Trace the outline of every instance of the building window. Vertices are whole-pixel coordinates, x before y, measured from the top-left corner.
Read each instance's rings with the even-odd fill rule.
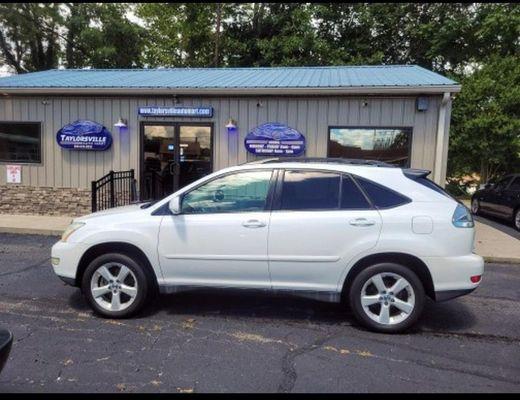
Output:
[[[412,128],[363,128],[341,127],[329,127],[328,157],[378,160],[406,167],[410,166],[410,158],[412,134]]]
[[[41,123],[36,123],[0,122],[0,161],[8,162],[37,163],[41,163]]]

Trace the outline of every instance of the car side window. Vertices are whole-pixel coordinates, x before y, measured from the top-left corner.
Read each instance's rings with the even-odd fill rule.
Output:
[[[344,174],[342,178],[341,199],[341,209],[370,209],[371,205],[355,183],[352,178]]]
[[[371,200],[374,205],[378,208],[387,208],[396,207],[410,202],[410,199],[384,186],[361,177],[357,176],[355,178]]]
[[[339,208],[340,174],[330,172],[294,170],[285,170],[281,196],[281,204],[280,209],[285,210],[326,210]]]
[[[186,214],[223,213],[262,211],[265,209],[272,172],[271,170],[265,170],[261,171],[253,171],[241,172],[228,175],[213,180],[199,187],[194,189],[183,196],[181,208],[181,213]]]
[[[509,190],[516,191],[520,191],[520,177],[516,177],[511,184],[509,188]]]
[[[504,190],[507,186],[508,184],[511,179],[510,177],[506,177],[497,182],[497,183],[495,187],[496,190]]]

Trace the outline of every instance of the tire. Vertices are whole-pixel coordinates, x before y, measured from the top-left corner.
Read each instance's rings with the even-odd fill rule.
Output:
[[[365,268],[353,279],[348,296],[351,309],[358,322],[370,330],[385,333],[397,333],[405,331],[416,323],[422,312],[425,300],[425,294],[423,286],[416,274],[407,267],[393,263],[380,263]],[[400,278],[404,278],[397,288],[398,292],[392,294],[389,290]],[[362,305],[362,295],[365,299]],[[401,288],[401,283],[406,284]]]
[[[478,199],[472,199],[471,204],[471,210],[472,214],[476,215],[480,215],[481,211],[480,210],[480,203]]]
[[[518,208],[513,214],[513,226],[514,226],[516,230],[520,231],[520,208]]]
[[[103,317],[117,319],[130,317],[142,309],[148,299],[152,286],[150,275],[145,268],[139,265],[140,260],[118,253],[108,253],[98,257],[90,263],[83,274],[81,286],[87,301],[95,313]],[[116,299],[119,298],[119,306]]]

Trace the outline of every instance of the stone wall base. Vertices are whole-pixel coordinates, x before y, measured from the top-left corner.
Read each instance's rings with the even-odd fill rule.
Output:
[[[79,216],[91,213],[91,195],[89,189],[67,188],[41,187],[33,187],[12,184],[8,185],[0,185],[0,214],[23,214]]]

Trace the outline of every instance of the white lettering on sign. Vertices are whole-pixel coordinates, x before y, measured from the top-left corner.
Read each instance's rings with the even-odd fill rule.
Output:
[[[7,183],[21,183],[21,165],[6,165],[7,181]]]

